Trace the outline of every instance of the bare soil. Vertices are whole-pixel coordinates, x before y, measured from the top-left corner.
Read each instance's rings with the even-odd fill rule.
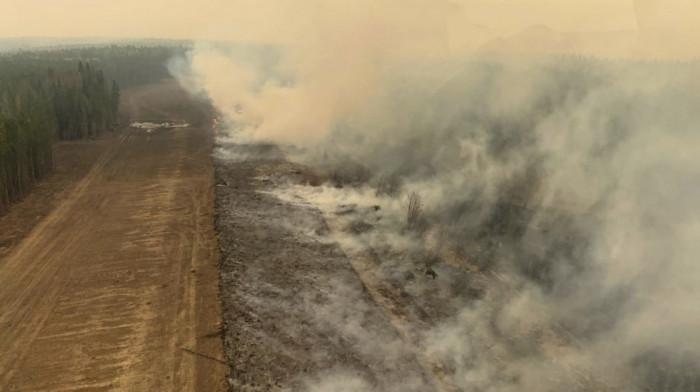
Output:
[[[54,165],[54,170],[49,176],[38,183],[30,194],[19,202],[12,206],[12,208],[0,217],[0,257],[6,256],[13,247],[19,242],[55,207],[66,198],[77,182],[84,177],[99,157],[115,137],[114,133],[110,133],[102,139],[94,141],[75,141],[55,143],[53,147]]]
[[[125,391],[213,391],[225,389],[224,377],[228,367],[221,362],[220,315],[217,266],[219,258],[213,224],[213,169],[210,156],[213,140],[211,126],[204,121],[210,113],[207,105],[192,100],[172,81],[124,92],[123,126],[103,140],[56,145],[56,173],[39,185],[32,194],[0,219],[0,391],[120,390]],[[149,133],[128,127],[127,120],[168,121],[183,119],[194,125],[187,128],[160,129]]]

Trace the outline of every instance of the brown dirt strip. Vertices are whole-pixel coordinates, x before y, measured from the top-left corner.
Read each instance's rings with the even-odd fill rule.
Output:
[[[0,391],[19,391],[121,390],[128,391],[213,391],[222,389],[226,365],[184,351],[188,350],[213,358],[221,358],[216,243],[213,227],[213,170],[210,158],[213,134],[208,127],[191,127],[147,132],[132,130],[123,130],[74,189],[18,243],[0,262]],[[142,90],[131,103],[146,107],[156,105],[159,96],[187,97],[173,82]],[[158,111],[176,116],[169,106],[160,106]]]

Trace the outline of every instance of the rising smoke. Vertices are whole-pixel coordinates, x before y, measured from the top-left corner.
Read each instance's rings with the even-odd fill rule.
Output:
[[[416,236],[402,227],[398,200],[414,191],[421,199],[427,228],[423,235],[442,232],[453,250],[483,271],[497,271],[508,283],[494,283],[479,296],[445,302],[446,313],[434,327],[421,332],[420,347],[451,367],[450,382],[461,390],[504,391],[700,389],[699,370],[692,366],[700,360],[700,266],[696,259],[699,250],[700,140],[700,70],[698,62],[584,59],[573,56],[523,56],[479,54],[456,58],[450,55],[440,24],[447,10],[418,1],[399,7],[397,3],[359,1],[347,9],[334,2],[312,8],[313,28],[303,18],[290,44],[270,46],[197,46],[186,59],[172,62],[172,70],[192,92],[208,95],[225,116],[233,137],[271,141],[303,148],[293,158],[324,169],[332,185],[310,195],[343,204],[342,198],[365,198],[367,204],[391,205],[383,230],[401,236]],[[310,390],[364,391],[371,387],[364,380],[352,379],[340,370],[322,377]],[[386,269],[402,269],[398,264],[384,265],[386,276],[401,275]],[[398,239],[390,246],[415,251]],[[396,189],[387,196],[369,190]],[[411,289],[417,298],[424,294],[419,287]]]

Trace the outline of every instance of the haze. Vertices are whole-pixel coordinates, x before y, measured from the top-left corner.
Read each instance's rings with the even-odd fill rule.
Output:
[[[159,0],[143,1],[129,0],[120,2],[73,0],[56,1],[36,0],[5,0],[0,5],[0,37],[78,37],[165,38],[277,43],[288,42],[291,37],[299,37],[298,30],[317,30],[315,24],[322,23],[317,16],[324,9],[339,12],[356,8],[353,12],[382,13],[381,20],[391,20],[393,15],[407,15],[444,35],[443,40],[451,53],[469,52],[484,47],[502,50],[527,50],[551,52],[577,52],[607,56],[694,57],[699,46],[685,37],[699,33],[700,5],[688,0],[659,1],[655,0],[586,1],[566,0],[515,0],[393,1],[384,1],[373,10],[358,7],[355,2],[285,1],[175,1]],[[533,26],[546,29],[548,35],[532,37],[532,31],[522,31]],[[571,32],[584,33],[574,36],[558,34]],[[543,44],[541,40],[557,42],[557,45]],[[493,40],[507,40],[494,46]],[[609,35],[590,34],[608,31]]]
[[[151,0],[0,0],[0,391],[113,390],[117,391],[462,392],[593,392],[700,391],[700,204],[700,39],[699,0]]]

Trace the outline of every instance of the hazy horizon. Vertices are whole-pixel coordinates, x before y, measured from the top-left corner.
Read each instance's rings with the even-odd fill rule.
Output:
[[[213,0],[196,3],[181,1],[154,0],[147,2],[128,0],[120,3],[67,0],[59,2],[7,0],[0,7],[0,38],[12,39],[31,38],[110,40],[153,39],[205,41],[228,41],[271,44],[304,44],[310,35],[317,33],[325,15],[348,13],[343,18],[365,18],[401,22],[382,26],[386,32],[397,26],[406,27],[403,19],[409,20],[407,39],[430,37],[433,42],[439,42],[452,55],[468,54],[485,47],[502,50],[579,53],[609,57],[688,58],[700,55],[700,45],[683,37],[700,33],[700,6],[687,0],[632,0],[617,2],[595,0],[583,3],[572,0],[523,0],[495,1],[473,0],[435,1],[414,0],[406,2],[388,0],[364,7],[339,1],[321,2],[315,0],[274,2],[245,0],[233,1]],[[534,26],[542,26],[552,31],[552,37],[523,37]],[[542,44],[543,39],[557,45]],[[578,33],[572,40],[570,33]]]
[[[0,226],[0,297],[10,305],[0,312],[0,389],[217,390],[194,385],[206,376],[233,391],[347,392],[696,391],[700,386],[700,208],[695,198],[700,189],[700,42],[699,0],[238,0],[170,1],[1,0],[0,37],[0,51],[0,214],[38,194],[37,208]],[[36,185],[58,179],[54,189]]]

